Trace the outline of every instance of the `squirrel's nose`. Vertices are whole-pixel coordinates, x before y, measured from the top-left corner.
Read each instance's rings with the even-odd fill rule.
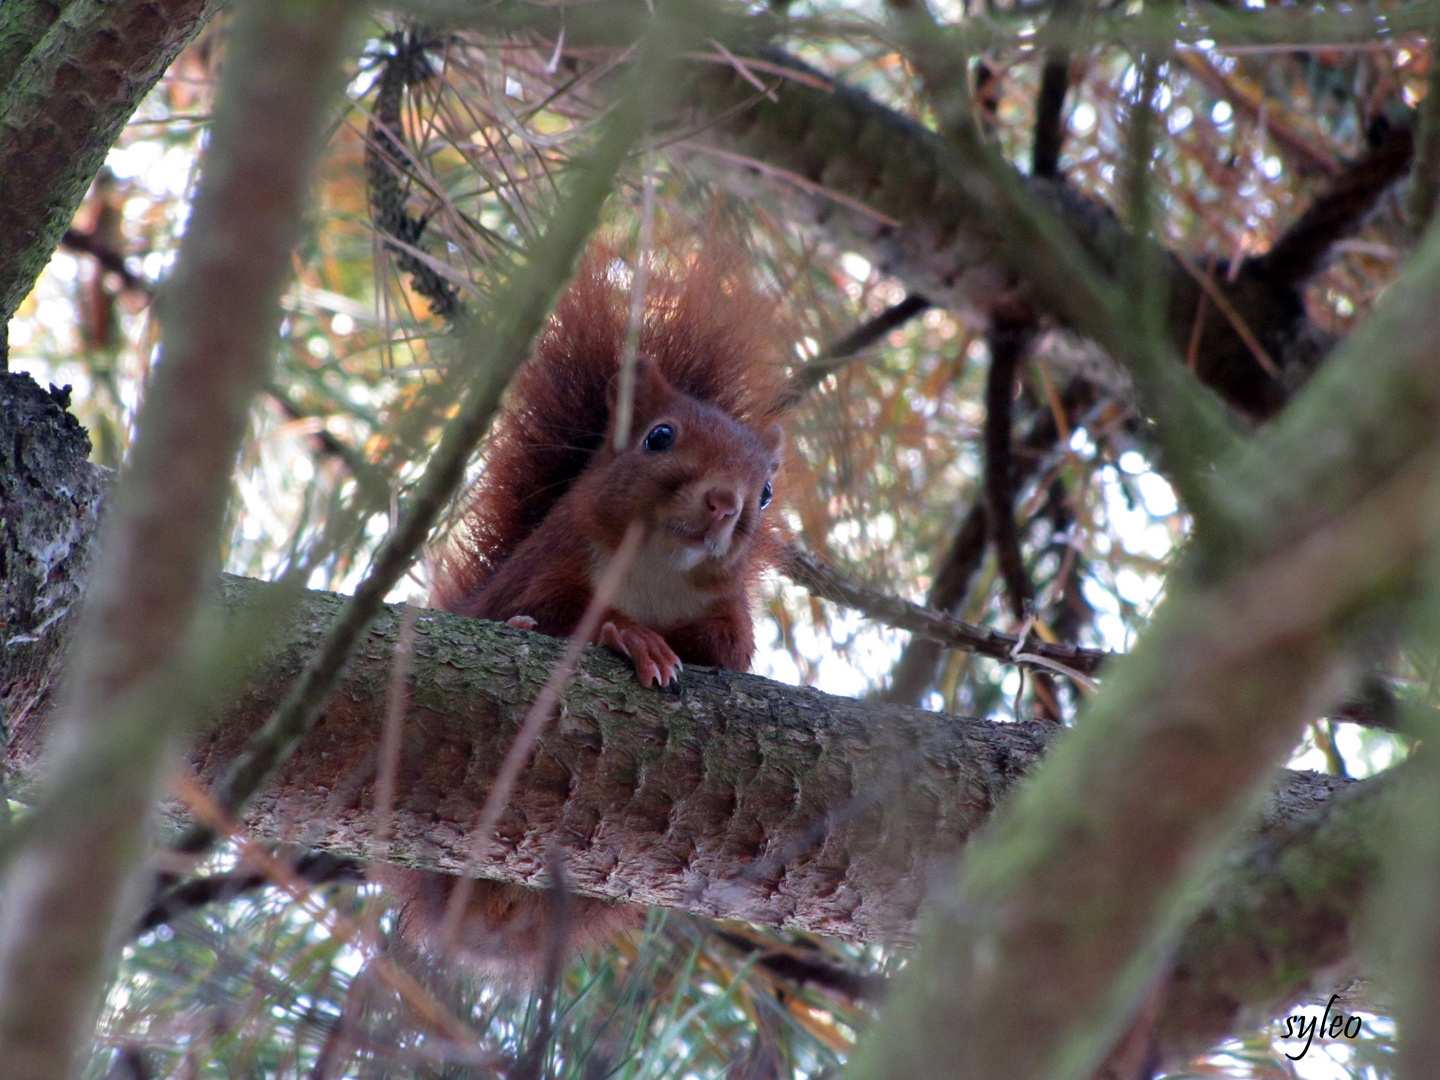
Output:
[[[738,495],[733,489],[726,487],[713,487],[706,492],[705,501],[706,506],[712,518],[719,522],[723,521],[738,514],[740,507],[740,499]]]

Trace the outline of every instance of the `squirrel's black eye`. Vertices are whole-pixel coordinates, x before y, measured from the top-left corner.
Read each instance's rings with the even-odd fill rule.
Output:
[[[760,495],[759,505],[762,509],[770,504],[773,497],[773,492],[771,483],[767,481],[764,486]]]
[[[675,435],[673,427],[667,424],[661,424],[653,428],[645,437],[642,444],[644,450],[648,452],[663,452],[672,448],[675,440]]]

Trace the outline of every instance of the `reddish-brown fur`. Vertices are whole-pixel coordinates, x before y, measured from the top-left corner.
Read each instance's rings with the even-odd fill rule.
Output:
[[[630,314],[629,279],[613,246],[594,247],[512,388],[463,519],[441,565],[432,599],[436,606],[481,619],[530,618],[539,631],[560,637],[573,632],[589,603],[598,574],[633,520],[645,523],[646,536],[631,574],[606,613],[598,639],[633,658],[642,683],[669,682],[684,662],[746,670],[754,650],[750,595],[753,582],[779,553],[778,531],[761,509],[761,492],[778,465],[780,434],[774,420],[784,393],[784,367],[792,335],[776,304],[758,290],[732,251],[713,243],[706,251],[652,269],[639,342],[632,430],[625,447],[609,446],[616,381]],[[535,970],[551,928],[540,894],[521,887],[481,882],[455,944],[469,957],[513,973]],[[391,880],[404,902],[399,925],[406,936],[423,940],[435,932],[454,878],[405,871]],[[635,909],[579,899],[570,906],[568,936],[579,944],[633,922]],[[657,453],[646,437],[664,424],[674,444]]]
[[[529,363],[519,373],[488,450],[485,471],[472,492],[470,505],[444,559],[433,599],[436,605],[455,611],[539,524],[585,469],[608,435],[610,418],[609,389],[618,367],[629,320],[629,284],[611,271],[619,256],[616,248],[602,244],[591,251],[560,302]],[[637,353],[653,360],[671,386],[756,430],[772,423],[781,398],[792,333],[775,303],[756,288],[737,255],[727,249],[714,248],[652,272],[646,291],[646,314]]]

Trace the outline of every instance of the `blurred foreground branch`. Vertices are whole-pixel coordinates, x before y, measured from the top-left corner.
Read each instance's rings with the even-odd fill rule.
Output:
[[[333,92],[341,86],[339,63],[353,6],[346,0],[310,0],[287,5],[250,4],[237,18],[226,79],[216,106],[215,131],[170,289],[162,329],[162,361],[145,395],[132,454],[107,513],[46,755],[42,800],[52,815],[18,840],[12,833],[0,885],[0,1077],[33,1080],[67,1077],[82,1045],[86,1045],[121,927],[128,925],[156,789],[170,762],[173,741],[200,702],[184,672],[194,655],[235,462],[253,398],[264,384],[308,178]]]

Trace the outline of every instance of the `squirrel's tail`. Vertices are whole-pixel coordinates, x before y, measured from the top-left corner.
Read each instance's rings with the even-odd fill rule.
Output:
[[[543,974],[548,956],[568,956],[571,951],[643,925],[644,911],[641,907],[539,890],[520,885],[484,880],[472,880],[472,891],[452,942],[441,941],[442,926],[450,896],[461,878],[441,873],[387,866],[373,868],[398,903],[397,928],[402,938],[417,950],[459,960],[488,975],[521,984],[531,984]]]

